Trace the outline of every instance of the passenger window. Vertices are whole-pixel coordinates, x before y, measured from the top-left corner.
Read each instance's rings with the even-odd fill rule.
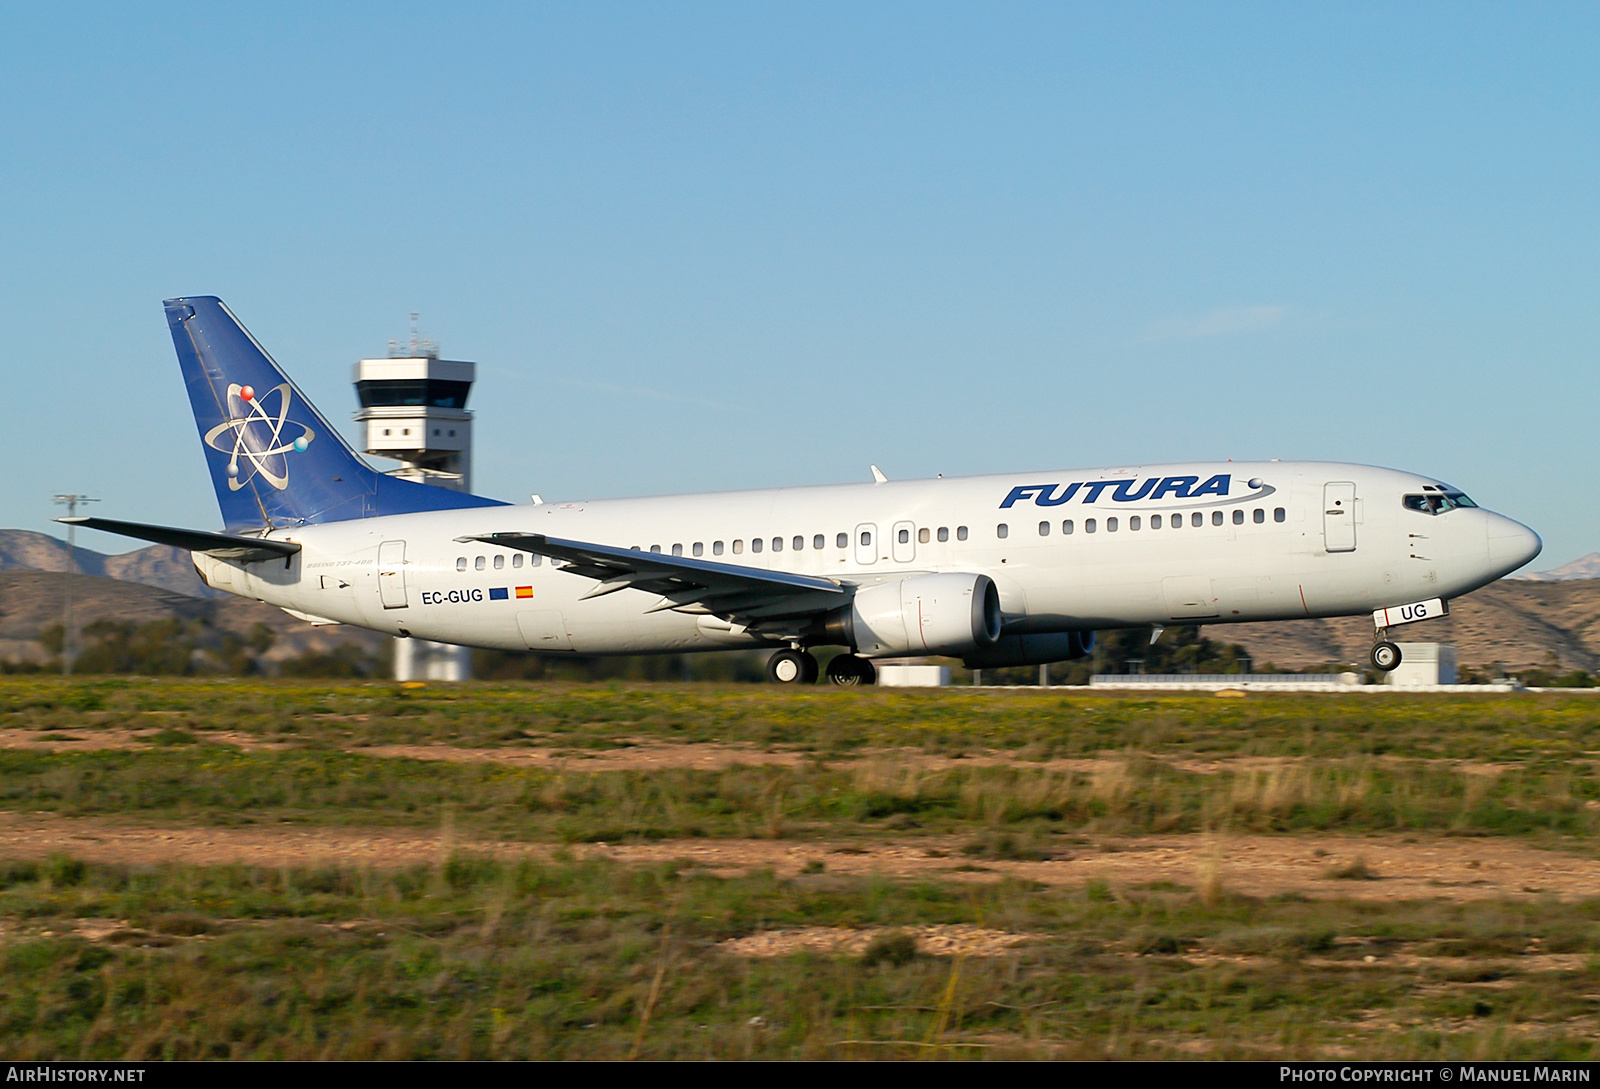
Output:
[[[997,525],[996,533],[998,538],[1003,539],[1008,538],[1009,530],[1008,524],[1002,523]]]
[[[530,559],[530,566],[540,566],[543,560],[542,556],[537,554],[533,554]]]
[[[662,553],[662,547],[658,544],[653,544],[649,550],[651,553],[658,554]]]
[[[1106,526],[1107,532],[1117,532],[1118,528],[1118,519],[1115,517],[1108,517],[1106,521]]]
[[[524,561],[524,555],[519,552],[512,557],[512,568],[522,568]]]
[[[948,542],[949,538],[949,531],[948,527],[940,527],[937,532],[937,540],[942,543]]]
[[[897,531],[898,543],[902,544],[906,544],[910,543],[910,530],[903,528]]]
[[[486,561],[484,556],[476,556],[474,562],[474,568],[478,571],[483,571],[486,567]]]
[[[1274,522],[1281,523],[1286,521],[1286,510],[1280,507],[1274,509]]]
[[[1135,515],[1129,517],[1129,525],[1130,531],[1139,531],[1141,528],[1141,516]]]
[[[758,553],[762,552],[764,545],[763,539],[755,538],[751,542],[751,549],[752,553]]]
[[[796,535],[792,541],[792,549],[796,551],[803,550],[804,546],[804,540],[803,536]]]
[[[503,570],[505,563],[505,556],[502,554],[497,554],[493,559],[493,566],[495,570]]]
[[[703,542],[695,542],[692,546],[692,555],[695,557],[701,557],[704,553],[704,547]]]
[[[968,539],[968,528],[965,526],[959,526],[957,529],[957,541],[964,541]]]
[[[1224,524],[1224,519],[1221,510],[1212,511],[1212,524],[1215,526],[1220,526]]]
[[[1095,533],[1097,529],[1097,520],[1093,518],[1086,519],[1084,524],[1085,532],[1089,534]]]
[[[459,572],[464,572],[467,568],[467,559],[464,557],[458,557],[456,564],[456,570]]]
[[[816,534],[813,538],[812,546],[814,550],[823,550],[825,547],[825,536],[822,534]]]
[[[1048,521],[1041,521],[1038,526],[1039,536],[1044,537],[1049,535],[1051,526]]]
[[[737,555],[742,553],[744,547],[742,539],[735,539],[732,544],[732,552]]]
[[[1253,521],[1257,524],[1262,524],[1265,520],[1265,513],[1263,509],[1258,508],[1253,511]]]
[[[1242,509],[1237,509],[1233,511],[1232,520],[1235,525],[1242,525],[1244,522],[1244,513]]]
[[[1070,520],[1064,520],[1062,524],[1062,531],[1063,535],[1071,535],[1074,531],[1074,521]]]
[[[926,544],[930,542],[930,530],[926,528],[919,529],[918,537],[919,543]]]
[[[671,554],[676,557],[681,557],[683,554],[683,545],[680,543],[674,543],[671,547]]]
[[[1183,527],[1184,523],[1182,513],[1170,515],[1169,522],[1169,527],[1174,529]]]
[[[712,549],[713,555],[722,556],[724,552],[724,541],[718,540],[713,542]]]
[[[872,536],[870,531],[861,531],[859,543],[863,547],[872,545]]]
[[[1150,518],[1150,525],[1152,529],[1160,529],[1163,525],[1163,516],[1159,514],[1153,514]]]
[[[1201,527],[1204,523],[1204,515],[1200,512],[1196,511],[1191,514],[1191,525],[1194,527]]]
[[[784,540],[780,537],[774,537],[772,540],[772,551],[777,552],[782,552],[784,545]]]
[[[846,549],[848,546],[848,535],[845,533],[838,533],[836,539],[836,547],[840,549]]]

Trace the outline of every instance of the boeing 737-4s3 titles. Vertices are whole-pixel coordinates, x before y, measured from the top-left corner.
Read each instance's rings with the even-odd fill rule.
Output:
[[[1540,552],[1540,538],[1520,523],[1478,507],[1459,489],[1414,473],[1337,463],[1190,463],[653,498],[517,505],[380,474],[353,452],[218,298],[167,300],[166,313],[226,527],[218,534],[84,516],[64,521],[188,549],[207,584],[310,619],[455,644],[550,653],[623,654],[770,647],[769,675],[779,682],[814,682],[819,667],[810,647],[845,647],[827,669],[836,684],[871,683],[874,659],[941,654],[981,667],[1048,663],[1088,654],[1096,629],[1374,615],[1373,665],[1388,670],[1400,662],[1387,628],[1445,614],[1448,602],[1517,569]]]

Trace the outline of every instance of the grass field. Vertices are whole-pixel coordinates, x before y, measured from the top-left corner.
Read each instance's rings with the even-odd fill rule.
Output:
[[[755,687],[321,684],[0,678],[0,1005],[0,1047],[9,1058],[399,1057],[481,1058],[1594,1058],[1600,1055],[1600,703],[1590,696],[1098,695],[1058,690],[778,690]],[[1276,850],[1296,866],[1247,862]]]

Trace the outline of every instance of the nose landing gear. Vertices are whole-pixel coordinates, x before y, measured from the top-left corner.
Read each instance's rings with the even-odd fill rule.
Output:
[[[1378,633],[1380,640],[1371,650],[1371,661],[1374,667],[1384,672],[1391,672],[1401,664],[1402,656],[1400,649],[1396,644],[1388,640],[1385,631],[1381,630]]]

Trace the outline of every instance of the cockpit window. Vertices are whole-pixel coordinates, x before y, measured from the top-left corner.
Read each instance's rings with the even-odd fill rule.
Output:
[[[1476,507],[1475,503],[1463,493],[1457,490],[1428,487],[1422,494],[1411,494],[1404,496],[1403,505],[1407,509],[1431,515],[1439,515],[1458,508],[1469,508]]]

